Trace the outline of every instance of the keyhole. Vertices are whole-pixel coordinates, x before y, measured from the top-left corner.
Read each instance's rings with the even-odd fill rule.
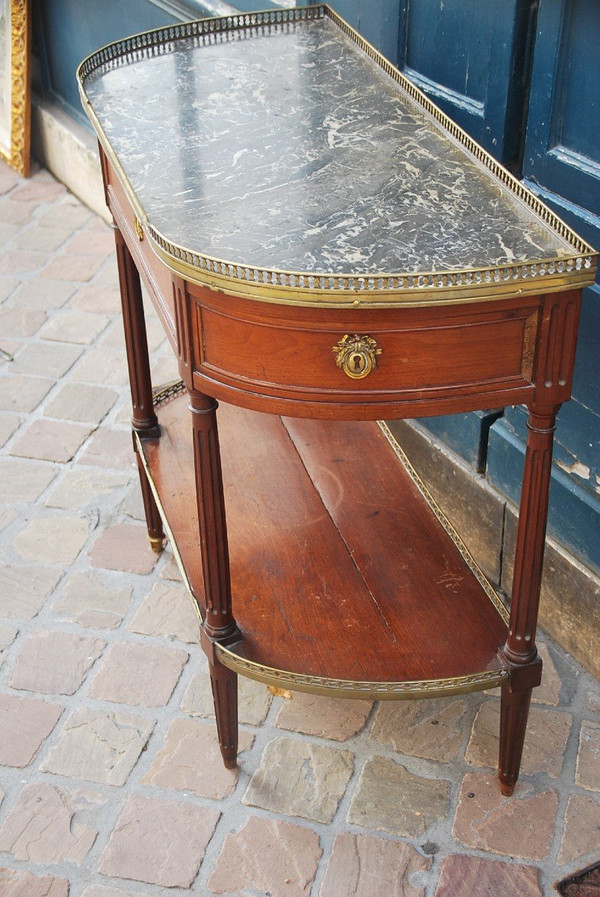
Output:
[[[364,359],[363,355],[359,353],[355,353],[352,357],[353,365],[353,372],[358,374],[362,372],[364,368]]]

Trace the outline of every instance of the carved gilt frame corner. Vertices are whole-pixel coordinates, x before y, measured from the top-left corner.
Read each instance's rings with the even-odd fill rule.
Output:
[[[31,25],[30,14],[30,0],[0,0],[0,157],[21,175],[28,176],[30,167],[30,38]]]

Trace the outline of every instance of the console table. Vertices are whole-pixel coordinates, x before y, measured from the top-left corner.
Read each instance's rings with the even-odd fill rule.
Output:
[[[106,46],[82,62],[78,74],[83,104],[98,134],[106,198],[114,220],[133,408],[133,430],[150,540],[158,552],[167,534],[200,614],[202,646],[208,656],[220,743],[226,766],[236,765],[238,672],[275,686],[339,696],[381,699],[439,696],[502,686],[499,777],[504,794],[511,794],[518,775],[531,691],[542,675],[535,644],[555,415],[570,393],[582,286],[593,282],[596,254],[325,5],[204,20],[155,30]],[[435,504],[382,421],[518,404],[528,405],[529,422],[510,614]],[[151,384],[140,275],[178,358],[182,382],[156,392]]]

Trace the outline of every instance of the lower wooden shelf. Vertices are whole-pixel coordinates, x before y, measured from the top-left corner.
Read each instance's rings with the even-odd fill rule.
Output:
[[[275,417],[221,404],[218,416],[228,527],[234,614],[243,638],[237,644],[217,648],[221,663],[247,676],[281,687],[348,697],[381,698],[429,697],[495,687],[508,679],[508,670],[497,652],[506,639],[507,615],[497,595],[481,574],[385,429],[374,422],[326,422]],[[161,426],[161,438],[137,439],[148,475],[186,581],[202,612],[204,605],[198,537],[191,424],[186,393],[174,389],[158,397],[156,409]]]

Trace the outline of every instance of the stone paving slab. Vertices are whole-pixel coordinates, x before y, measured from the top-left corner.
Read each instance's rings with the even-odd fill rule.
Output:
[[[55,864],[64,861],[81,864],[93,846],[98,833],[93,827],[76,819],[78,808],[67,791],[47,783],[27,784],[20,792],[17,799],[0,827],[0,850],[10,855],[16,860],[39,864]]]
[[[186,800],[177,801],[131,795],[117,823],[99,863],[99,871],[105,875],[156,884],[168,888],[189,888],[196,877],[204,855],[205,849],[213,833],[220,816],[219,810],[208,807],[200,807]]]
[[[128,421],[130,412],[112,231],[42,170],[25,182],[0,162],[0,348],[13,357],[0,355],[0,897],[395,897],[552,897],[554,882],[600,859],[600,685],[551,641],[543,638],[544,682],[534,695],[521,777],[512,799],[501,797],[496,778],[498,694],[477,694],[430,701],[376,703],[272,692],[252,680],[240,680],[240,760],[236,771],[223,768],[217,747],[210,681],[198,637],[198,616],[186,592],[169,546],[159,557],[150,550],[143,523]],[[149,310],[150,360],[159,384],[177,376],[172,356],[157,317]]]
[[[5,693],[0,696],[0,723],[3,734],[0,744],[0,766],[24,768],[29,766],[44,741],[54,728],[64,709],[60,704]]]
[[[380,897],[384,894],[388,897],[422,897],[425,892],[424,883],[431,868],[432,859],[423,855],[414,847],[406,842],[382,839],[373,836],[346,831],[336,836],[319,897],[345,897],[350,894],[359,894],[363,897]]]
[[[51,876],[35,876],[26,871],[0,868],[0,893],[5,897],[69,897],[69,884],[68,880]]]
[[[248,888],[254,892],[267,893],[274,897],[308,897],[322,851],[317,834],[309,829],[283,821],[250,816],[241,830],[228,836],[216,863],[208,883],[212,893],[221,894],[239,889],[243,892]]]

